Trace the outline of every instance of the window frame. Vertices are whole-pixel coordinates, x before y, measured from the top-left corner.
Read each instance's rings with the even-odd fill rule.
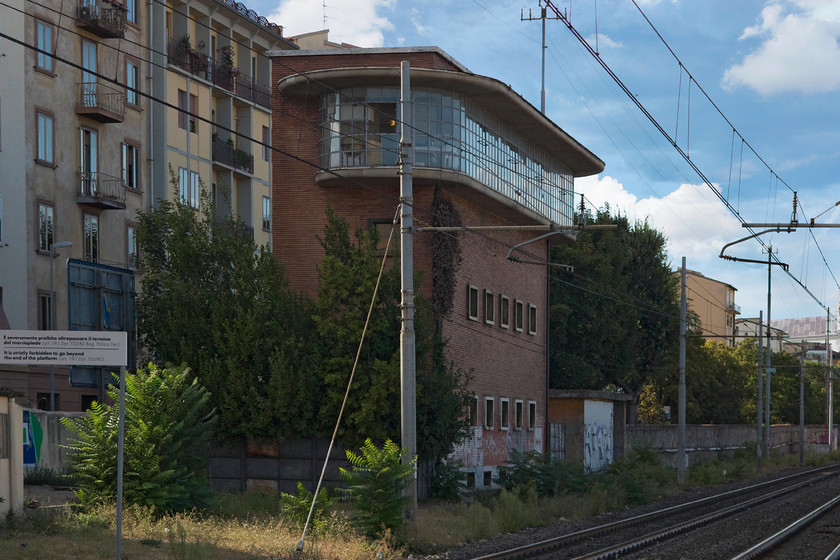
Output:
[[[55,204],[45,200],[38,200],[37,205],[37,251],[43,253],[49,253],[51,245],[55,242]],[[49,211],[50,216],[47,221],[51,224],[51,232],[46,234],[42,232],[44,225],[42,214],[42,208]]]
[[[137,241],[137,226],[133,223],[126,223],[126,268],[137,271],[139,268],[139,245]]]
[[[501,397],[500,400],[500,429],[505,431],[509,430],[510,426],[510,400],[506,397]]]
[[[136,25],[138,24],[137,0],[125,0],[124,5],[126,11],[125,16],[126,22]]]
[[[48,290],[38,290],[38,330],[51,330],[52,318],[52,312],[53,298]]]
[[[82,229],[83,237],[83,252],[84,260],[88,262],[99,262],[100,254],[99,248],[100,232],[99,216],[93,213],[83,212],[83,219]],[[88,225],[88,220],[95,225],[95,230],[89,230]]]
[[[524,421],[524,403],[522,399],[516,399],[514,409],[514,426],[515,430],[520,431],[523,429]]]
[[[35,18],[35,33],[36,47],[43,51],[53,52],[53,41],[54,35],[53,31],[54,25],[46,20]],[[47,55],[40,52],[35,52],[36,58],[34,69],[49,75],[54,76],[54,59],[52,55]]]
[[[479,401],[478,396],[474,395],[467,398],[467,404],[466,408],[467,422],[470,427],[474,427],[478,426],[478,403]]]
[[[140,192],[140,158],[139,154],[140,148],[138,144],[128,140],[124,140],[121,144],[121,175],[122,185],[126,188]],[[130,167],[133,171],[131,181],[127,180],[129,173],[129,166],[127,166],[127,156],[133,153],[133,163]]]
[[[514,328],[516,332],[523,332],[524,328],[524,302],[519,299],[515,300],[514,313]]]
[[[54,113],[36,107],[36,153],[35,162],[50,166],[55,166],[55,117]],[[42,128],[42,121],[44,125]],[[46,126],[48,122],[49,126]]]
[[[271,198],[267,196],[262,196],[262,228],[264,231],[271,232]]]
[[[184,204],[196,210],[200,210],[200,177],[199,173],[179,166],[178,185],[178,199]]]
[[[495,412],[494,408],[495,402],[495,397],[485,396],[484,403],[484,429],[489,430],[495,429],[494,421],[495,419]]]
[[[270,127],[262,126],[262,157],[263,161],[271,163],[271,131]]]
[[[533,304],[528,304],[528,333],[531,335],[537,335],[537,318],[538,320],[537,311],[537,307]]]
[[[467,316],[469,320],[475,321],[479,321],[479,288],[476,286],[471,284],[467,286]]]
[[[499,325],[501,328],[508,329],[510,326],[510,298],[505,295],[500,295],[499,316]]]
[[[491,325],[495,324],[495,294],[488,290],[484,290],[484,320],[485,324]]]
[[[140,97],[138,93],[139,89],[140,78],[140,64],[138,60],[132,57],[126,55],[124,69],[124,83],[126,87],[125,96],[126,94],[126,104],[131,107],[136,108],[140,107],[139,99]],[[130,91],[129,88],[131,88],[136,91]]]
[[[536,421],[537,411],[536,407],[537,403],[533,400],[528,400],[528,431],[534,431],[536,427]]]

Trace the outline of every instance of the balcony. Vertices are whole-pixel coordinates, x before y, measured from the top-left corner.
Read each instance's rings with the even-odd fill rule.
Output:
[[[102,38],[123,38],[125,33],[126,19],[127,10],[119,0],[108,1],[102,0],[81,0],[78,9],[76,25],[85,29]]]
[[[741,307],[738,305],[734,303],[728,303],[726,306],[726,310],[732,312],[737,315],[741,313]]]
[[[106,85],[95,82],[83,82],[77,84],[78,96],[76,114],[82,115],[103,123],[122,123],[125,118],[126,97],[124,91],[115,89]]]
[[[212,153],[212,158],[214,163],[218,162],[226,166],[249,174],[253,174],[254,164],[254,155],[236,148],[232,142],[215,137],[213,138]]]
[[[80,190],[76,200],[77,203],[106,210],[111,209],[126,209],[123,185],[120,178],[93,171],[80,170],[78,173]]]

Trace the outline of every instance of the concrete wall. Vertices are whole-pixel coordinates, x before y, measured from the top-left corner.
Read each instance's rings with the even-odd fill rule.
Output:
[[[22,408],[10,396],[0,395],[0,497],[4,498],[0,506],[0,516],[4,516],[7,512],[21,510],[23,506],[23,490],[22,445]]]
[[[68,417],[74,418],[83,417],[84,413],[53,412],[31,409],[24,409],[22,415],[23,427],[22,432],[25,439],[21,443],[23,451],[23,467],[28,470],[36,468],[50,469],[58,473],[66,472],[69,466],[65,447],[75,435],[60,422],[61,418]]]

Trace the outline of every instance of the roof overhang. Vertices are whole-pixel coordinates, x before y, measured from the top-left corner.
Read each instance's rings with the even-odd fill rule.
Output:
[[[472,100],[502,122],[562,162],[576,178],[597,174],[604,169],[604,162],[544,115],[509,86],[495,79],[468,73],[418,68],[411,68],[410,77],[412,87],[432,87],[456,92]],[[326,91],[361,86],[400,86],[400,69],[396,67],[355,67],[311,71],[286,77],[278,81],[277,88],[281,95],[295,97],[318,95]],[[305,54],[299,51],[294,54]]]

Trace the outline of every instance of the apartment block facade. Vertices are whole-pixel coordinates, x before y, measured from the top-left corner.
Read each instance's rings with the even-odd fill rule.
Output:
[[[736,338],[736,320],[741,308],[735,303],[735,296],[736,288],[726,283],[706,277],[700,272],[686,269],[686,288],[688,308],[698,316],[704,337],[712,341],[719,342],[727,346],[735,346],[740,340]],[[682,269],[678,269],[678,275]]]
[[[438,318],[449,356],[459,368],[474,372],[471,388],[476,399],[464,409],[472,425],[472,438],[455,451],[474,487],[490,487],[496,468],[508,459],[509,449],[546,451],[548,292],[545,266],[512,262],[506,257],[512,246],[531,241],[541,233],[504,228],[523,226],[571,226],[573,214],[573,178],[602,171],[602,162],[502,82],[472,73],[439,48],[371,49],[348,48],[273,52],[273,66],[277,89],[273,102],[273,145],[300,158],[278,157],[274,160],[274,254],[284,266],[293,289],[315,296],[317,287],[316,268],[324,254],[317,237],[323,233],[328,207],[347,220],[351,228],[376,228],[383,238],[390,230],[399,194],[399,93],[401,60],[409,61],[414,124],[413,206],[416,226],[430,226],[440,218],[440,208],[447,207],[464,226],[500,228],[483,234],[467,231],[456,232],[460,249],[451,314]],[[429,231],[414,235],[414,268],[423,272],[423,282],[414,288],[431,302],[436,252]],[[548,240],[527,243],[527,253],[538,261],[548,259]],[[283,121],[300,123],[294,127],[283,127]]]

